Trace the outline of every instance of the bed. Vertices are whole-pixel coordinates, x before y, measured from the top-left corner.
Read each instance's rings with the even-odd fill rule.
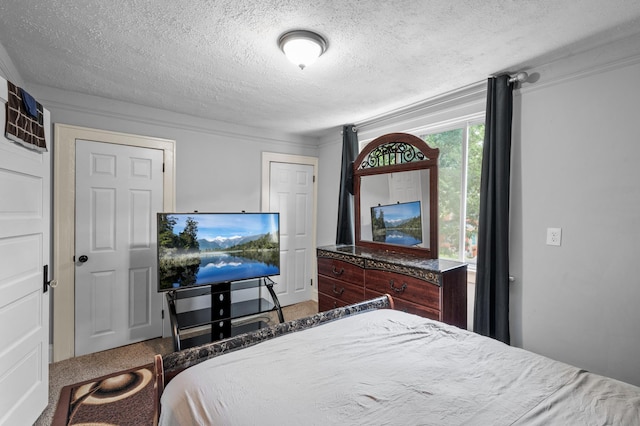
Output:
[[[393,300],[387,296],[283,324],[248,335],[165,356],[161,360],[166,382],[161,398],[160,425],[290,425],[334,424],[355,425],[397,424],[402,425],[640,425],[640,388],[623,382],[603,377],[449,325],[392,309]]]

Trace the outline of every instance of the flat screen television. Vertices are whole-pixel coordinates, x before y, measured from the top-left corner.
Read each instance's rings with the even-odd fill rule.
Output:
[[[279,213],[157,213],[158,264],[158,291],[161,292],[206,285],[279,275],[280,271],[280,256]]]
[[[423,242],[421,205],[420,201],[412,201],[414,202],[399,203],[387,205],[380,205],[371,207],[371,217],[373,241],[408,246],[414,246]]]

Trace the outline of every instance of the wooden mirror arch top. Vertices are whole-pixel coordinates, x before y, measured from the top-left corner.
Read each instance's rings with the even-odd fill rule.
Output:
[[[439,149],[430,147],[426,142],[416,136],[404,133],[391,133],[379,137],[370,142],[359,154],[353,164],[354,205],[355,209],[355,245],[401,253],[412,254],[428,258],[438,258],[438,163]],[[373,207],[409,203],[419,200],[421,209],[421,242],[409,245],[388,243],[386,235],[384,241],[374,235],[372,220],[368,215]],[[394,188],[393,178],[397,176],[401,178],[395,180],[406,180],[410,181],[405,188]],[[380,192],[387,192],[383,196]]]
[[[425,141],[413,135],[404,133],[391,133],[379,137],[367,144],[354,161],[354,175],[390,173],[395,169],[408,170],[422,169],[428,166],[437,166],[439,154],[439,149],[430,147]]]

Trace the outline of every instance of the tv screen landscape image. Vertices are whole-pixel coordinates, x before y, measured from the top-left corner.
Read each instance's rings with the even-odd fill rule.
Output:
[[[158,225],[158,291],[168,291],[191,287],[280,275],[279,213],[246,213],[157,213]]]
[[[371,213],[373,241],[399,245],[412,246],[422,243],[422,225],[421,204],[419,200],[413,202],[401,203],[375,206],[371,207]]]

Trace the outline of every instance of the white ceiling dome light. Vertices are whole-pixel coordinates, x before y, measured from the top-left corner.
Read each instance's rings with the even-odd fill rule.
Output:
[[[278,41],[278,46],[292,63],[303,69],[317,60],[327,49],[327,42],[323,37],[316,33],[305,30],[294,30],[281,35]]]

